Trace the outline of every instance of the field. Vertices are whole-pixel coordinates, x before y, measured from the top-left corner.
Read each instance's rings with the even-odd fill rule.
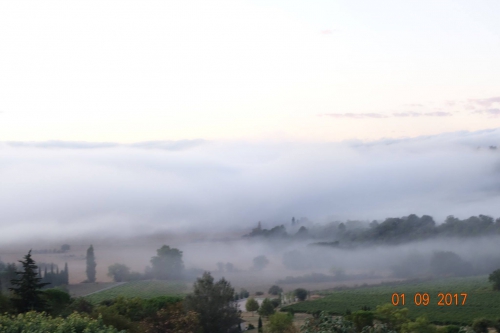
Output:
[[[81,297],[86,296],[90,294],[106,290],[107,289],[115,287],[122,284],[118,282],[101,282],[97,283],[87,283],[71,284],[67,287],[69,294],[73,297]]]
[[[481,277],[452,278],[422,282],[399,284],[391,286],[383,286],[363,287],[339,291],[324,292],[325,297],[317,300],[298,303],[285,307],[285,311],[292,309],[296,312],[304,312],[311,313],[317,311],[326,311],[337,314],[345,314],[346,310],[356,311],[365,306],[369,307],[373,310],[379,305],[391,303],[391,298],[394,293],[405,294],[405,305],[409,310],[410,319],[424,315],[432,322],[439,324],[469,324],[476,318],[486,318],[495,320],[500,318],[500,292],[493,292],[487,276],[479,276]],[[457,300],[459,305],[455,305],[455,298],[452,299],[453,305],[438,306],[440,299],[438,293],[445,293],[458,294]],[[415,305],[415,297],[417,293],[429,293],[430,301],[428,305]],[[468,293],[464,306],[462,304],[463,298],[460,293]],[[417,302],[421,300],[417,297]]]
[[[187,283],[179,281],[170,281],[149,280],[145,281],[135,281],[122,284],[115,287],[91,294],[85,297],[89,301],[95,304],[107,299],[111,299],[119,296],[128,297],[132,297],[151,298],[159,296],[180,296],[184,295],[188,292],[190,287]]]

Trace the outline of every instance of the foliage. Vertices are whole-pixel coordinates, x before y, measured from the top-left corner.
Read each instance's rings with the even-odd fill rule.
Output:
[[[69,332],[76,333],[118,333],[117,329],[113,327],[109,327],[104,324],[101,318],[95,319],[90,318],[77,313],[74,313],[64,319],[61,317],[52,318],[45,313],[27,312],[27,313],[14,316],[2,315],[0,317],[0,326],[3,333],[18,333],[16,332],[31,333],[47,332],[56,333],[65,333]]]
[[[198,315],[193,311],[186,312],[181,303],[176,304],[172,304],[160,310],[153,316],[146,318],[141,324],[141,332],[148,333],[162,333],[166,332],[179,333],[194,333],[202,331],[199,322]]]
[[[436,333],[436,326],[430,323],[429,322],[425,316],[420,316],[422,317],[418,317],[415,321],[408,322],[401,325],[401,332],[404,333]]]
[[[397,333],[396,331],[388,329],[386,325],[382,324],[376,324],[378,325],[370,326],[365,326],[361,331],[361,333]]]
[[[448,325],[446,326],[442,326],[437,328],[436,332],[439,333],[459,333],[460,327],[461,326],[455,325]]]
[[[472,325],[472,329],[477,333],[486,333],[488,332],[488,328],[490,325],[491,327],[493,323],[489,320],[485,318],[481,318],[475,320]]]
[[[306,290],[302,288],[297,288],[296,290],[295,288],[294,294],[297,298],[300,301],[304,301],[307,297],[308,293],[307,290]]]
[[[37,266],[31,256],[31,249],[25,257],[24,255],[24,260],[19,261],[22,265],[23,271],[17,272],[18,277],[20,278],[11,280],[12,287],[8,288],[13,292],[14,296],[12,300],[19,312],[25,312],[33,310],[38,311],[43,311],[46,307],[46,303],[42,297],[43,292],[41,290],[48,283],[42,283],[37,271]]]
[[[360,310],[360,311],[355,312],[346,317],[349,321],[353,322],[354,326],[355,326],[357,331],[361,331],[365,326],[372,326],[373,324],[374,317],[374,313],[371,311]]]
[[[287,333],[298,332],[293,324],[293,318],[290,314],[284,313],[276,313],[269,316],[269,322],[267,326],[267,331],[270,333]]]
[[[266,317],[270,316],[270,315],[274,314],[275,311],[274,306],[270,300],[269,298],[265,298],[262,303],[258,311],[259,315]]]
[[[87,282],[92,283],[96,281],[96,263],[94,253],[94,249],[92,245],[91,244],[87,251],[86,258],[86,266]]]
[[[121,331],[126,331],[130,333],[139,333],[139,323],[135,323],[129,318],[124,315],[117,312],[114,308],[103,306],[96,308],[94,315],[99,317],[105,325],[114,327]]]
[[[269,294],[274,295],[278,295],[283,292],[283,289],[277,285],[272,285],[274,286],[271,286],[268,292]]]
[[[258,324],[258,333],[262,333],[263,329],[263,326],[262,319],[259,315]]]
[[[108,269],[108,276],[113,277],[114,282],[118,282],[127,281],[130,274],[130,268],[123,264],[116,263],[114,264],[109,266]]]
[[[69,285],[69,277],[68,266],[66,262],[64,270],[60,271],[59,270],[58,266],[51,263],[50,265],[45,263],[39,263],[38,265],[40,274],[43,267],[45,272],[39,276],[43,278],[41,281],[48,284],[51,288],[63,285]],[[47,270],[48,267],[50,267],[50,271]],[[54,270],[54,266],[56,267],[56,271]]]
[[[0,293],[0,313],[14,313],[15,309],[11,301],[11,299],[4,295]]]
[[[278,298],[275,298],[271,299],[271,302],[275,308],[276,308],[281,305],[281,300]]]
[[[84,298],[83,297],[79,297],[79,298],[74,299],[71,303],[67,309],[71,312],[77,311],[75,312],[90,314],[93,312],[94,308],[93,304],[88,301]]]
[[[168,279],[171,280],[181,279],[183,275],[184,267],[182,256],[182,251],[175,248],[171,248],[167,245],[163,245],[160,249],[157,250],[157,256],[151,257],[152,270],[152,274],[154,278],[164,280]]]
[[[393,293],[405,293],[406,297],[405,307],[409,309],[408,318],[413,319],[425,315],[431,323],[442,325],[453,324],[462,325],[469,325],[477,318],[484,317],[491,320],[496,320],[500,311],[500,293],[492,292],[487,276],[479,276],[477,277],[457,277],[426,281],[411,281],[373,286],[360,287],[333,291],[325,291],[326,297],[316,300],[298,303],[284,307],[283,310],[288,311],[292,310],[296,312],[309,313],[320,311],[327,311],[337,314],[344,314],[347,309],[361,309],[364,305],[374,309],[379,305],[390,302]],[[438,293],[444,293],[459,294],[459,305],[447,306],[438,306]],[[430,302],[428,306],[415,306],[413,296],[417,293],[427,292],[430,296]],[[461,293],[468,293],[465,306],[460,305],[462,301]],[[401,309],[401,305],[396,307],[392,308]]]
[[[490,274],[488,279],[489,281],[489,282],[493,283],[493,290],[500,290],[500,269],[497,269]]]
[[[239,296],[240,294],[240,298],[248,298],[250,294],[246,289],[242,288],[240,290]]]
[[[401,326],[409,321],[408,316],[408,308],[399,308],[389,303],[387,304],[376,306],[375,317],[383,323],[386,324],[389,329],[393,329],[400,332]]]
[[[254,298],[250,297],[247,301],[245,305],[246,310],[249,312],[254,312],[258,310],[259,309],[259,305],[257,301]]]
[[[59,289],[49,289],[44,291],[44,295],[43,296],[46,301],[47,305],[47,311],[53,315],[57,315],[62,314],[63,311],[67,309],[71,302],[71,298],[69,294]]]
[[[193,287],[193,293],[186,296],[184,303],[187,310],[195,312],[199,314],[199,319],[204,333],[225,333],[230,329],[240,323],[241,312],[239,311],[237,302],[233,299],[234,291],[230,283],[223,278],[215,283],[213,278],[210,273],[205,272],[201,278],[198,278]]]
[[[152,319],[149,323],[154,326],[155,321],[154,318],[157,318],[158,311],[175,304],[180,305],[180,299],[176,299],[169,297],[159,297],[151,299],[132,298],[119,297],[111,300],[103,301],[93,312],[93,317],[101,316],[104,323],[108,325],[111,325],[121,330],[126,330],[131,333],[138,332],[136,333],[143,332],[145,328],[140,324]],[[160,321],[155,323],[161,325]]]
[[[356,333],[352,323],[348,321],[341,318],[334,318],[330,315],[323,311],[316,317],[306,319],[305,323],[301,326],[300,333],[321,333],[325,332],[340,333]]]
[[[267,266],[269,263],[269,261],[266,256],[262,255],[258,256],[253,259],[253,269],[258,270],[262,270],[267,267]]]
[[[0,292],[3,290],[9,290],[10,287],[12,287],[11,282],[11,280],[16,279],[17,275],[17,271],[16,264],[14,263],[10,263],[4,264],[4,263],[0,261]]]

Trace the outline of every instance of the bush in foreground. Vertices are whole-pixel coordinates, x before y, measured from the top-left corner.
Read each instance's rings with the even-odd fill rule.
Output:
[[[19,332],[28,333],[48,332],[55,333],[65,333],[69,332],[78,333],[118,333],[119,331],[115,328],[104,325],[101,319],[102,318],[94,319],[75,313],[72,314],[65,319],[61,318],[62,317],[53,318],[44,313],[28,312],[27,313],[14,316],[4,315],[0,315],[0,327],[2,328],[2,332],[9,333]]]

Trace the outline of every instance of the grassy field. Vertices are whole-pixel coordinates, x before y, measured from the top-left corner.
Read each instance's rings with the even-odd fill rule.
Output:
[[[111,299],[119,296],[128,297],[132,297],[151,298],[159,296],[181,296],[189,292],[189,284],[184,282],[152,280],[145,281],[136,281],[125,283],[109,289],[94,293],[85,297],[89,301],[95,304],[107,299]]]
[[[285,311],[292,309],[296,312],[304,312],[311,313],[317,311],[326,311],[338,314],[345,314],[346,310],[356,311],[365,306],[369,307],[373,310],[379,305],[390,303],[393,293],[405,294],[405,305],[409,310],[409,316],[413,319],[424,314],[431,322],[445,324],[469,324],[475,319],[484,317],[494,320],[500,318],[500,292],[493,292],[487,276],[480,277],[452,278],[422,282],[399,284],[392,286],[377,286],[352,289],[340,291],[324,292],[325,297],[317,300],[298,303],[285,307]],[[458,294],[458,301],[459,305],[455,305],[455,298],[452,299],[453,305],[438,306],[440,299],[438,293],[445,293]],[[414,298],[416,293],[429,293],[430,301],[427,306],[415,304]],[[467,293],[466,303],[462,305],[463,298],[460,293]]]
[[[80,297],[85,296],[92,293],[98,292],[104,289],[112,288],[121,284],[117,282],[101,282],[97,283],[86,283],[72,284],[67,287],[69,294],[73,297]]]

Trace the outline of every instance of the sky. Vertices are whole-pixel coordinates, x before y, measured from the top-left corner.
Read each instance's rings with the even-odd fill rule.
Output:
[[[481,213],[498,217],[499,150],[487,148],[500,144],[500,26],[498,1],[233,1],[63,1],[0,1],[0,220],[2,241],[40,234],[34,225],[50,229],[52,236],[93,234],[97,230],[125,235],[168,229],[225,228],[254,225],[259,219],[270,225],[303,216],[318,221],[349,219],[380,219],[411,214],[431,214],[439,221],[452,214],[463,218]]]
[[[380,1],[189,1],[31,1],[0,2],[0,141],[45,141],[49,140],[126,143],[171,140],[220,140],[326,142],[355,139],[370,140],[419,136],[464,130],[473,131],[500,127],[500,23],[495,15],[500,9],[498,1]]]

